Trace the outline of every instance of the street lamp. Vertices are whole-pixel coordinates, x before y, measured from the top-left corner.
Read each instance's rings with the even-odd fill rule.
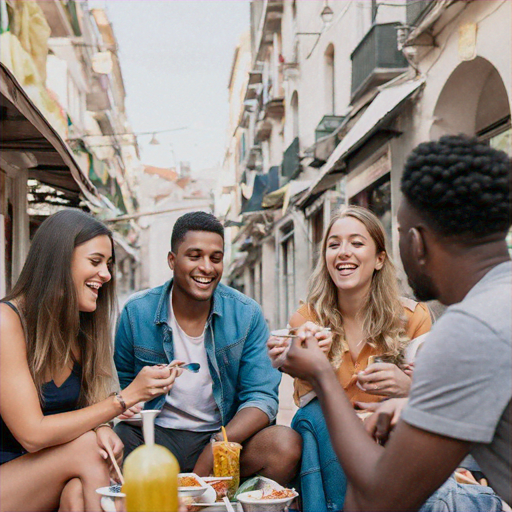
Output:
[[[320,14],[320,17],[322,21],[323,26],[321,32],[299,32],[295,35],[315,35],[320,36],[327,27],[332,23],[334,17],[334,13],[326,1],[325,4]]]
[[[324,27],[328,26],[332,22],[334,17],[334,13],[332,9],[329,7],[327,3],[326,3],[320,15],[323,23]]]
[[[296,36],[309,35],[313,35],[318,36],[311,50],[306,58],[307,60],[311,56],[319,41],[320,37],[325,30],[329,27],[332,22],[334,17],[334,13],[332,9],[331,9],[326,1],[320,15],[323,24],[321,32],[298,32],[295,34]]]

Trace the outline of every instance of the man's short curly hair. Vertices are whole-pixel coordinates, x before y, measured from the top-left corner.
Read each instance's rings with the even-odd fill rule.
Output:
[[[216,233],[220,235],[224,240],[224,228],[220,221],[213,215],[209,213],[201,211],[193,211],[185,214],[178,218],[174,225],[171,237],[171,248],[172,252],[176,253],[180,244],[184,239],[186,235],[189,231],[202,231]]]
[[[476,139],[461,134],[443,136],[439,140],[419,144],[408,157],[401,181],[401,190],[410,205],[414,207],[437,233],[448,237],[477,239],[491,234],[506,233],[511,224],[511,160],[505,152],[499,151]]]

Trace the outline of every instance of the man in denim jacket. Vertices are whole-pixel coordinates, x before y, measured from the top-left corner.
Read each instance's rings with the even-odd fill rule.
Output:
[[[183,372],[176,380],[167,394],[155,389],[155,398],[145,404],[145,409],[157,409],[161,411],[156,420],[155,442],[169,448],[177,458],[183,473],[192,471],[203,476],[212,473],[213,461],[210,439],[219,439],[220,426],[225,425],[229,439],[242,444],[241,461],[241,475],[248,476],[257,472],[284,484],[293,477],[300,457],[301,443],[297,434],[286,426],[269,426],[274,422],[278,407],[278,388],[281,376],[272,366],[266,352],[268,329],[260,308],[255,301],[233,289],[222,284],[224,237],[223,227],[213,215],[202,212],[192,212],[180,217],[174,226],[168,262],[175,278],[161,286],[135,294],[126,304],[120,317],[115,344],[115,362],[122,388],[130,384],[143,367],[183,361],[200,363],[201,367],[198,373]],[[135,422],[120,422],[115,429],[124,442],[126,455],[143,442],[141,428]]]

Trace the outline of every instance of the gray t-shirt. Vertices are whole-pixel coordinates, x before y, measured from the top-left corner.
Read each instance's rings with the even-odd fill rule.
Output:
[[[402,417],[408,424],[426,431],[474,443],[471,452],[488,478],[490,484],[505,501],[512,503],[511,441],[512,355],[512,265],[510,261],[497,266],[485,275],[470,291],[461,303],[451,305],[433,328],[417,360],[409,404],[403,412]]]

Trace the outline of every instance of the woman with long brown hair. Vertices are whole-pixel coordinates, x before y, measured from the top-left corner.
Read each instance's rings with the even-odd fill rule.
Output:
[[[410,340],[428,331],[432,325],[426,305],[399,297],[395,269],[387,253],[385,232],[378,218],[367,209],[351,205],[333,216],[322,241],[320,258],[310,280],[310,290],[307,300],[290,319],[290,326],[295,329],[308,321],[331,330],[318,334],[319,346],[324,350],[336,371],[340,382],[352,402],[376,402],[385,397],[407,396],[410,386],[410,379],[403,361],[404,350]],[[331,445],[321,409],[309,384],[296,379],[294,385],[294,399],[300,408],[291,424],[303,437],[303,453],[301,471],[301,486],[304,512],[319,510],[342,510],[346,486],[339,485],[346,480]],[[270,338],[269,355],[278,362],[287,346],[277,338]],[[372,363],[372,358],[381,357],[381,362]]]
[[[12,292],[0,302],[0,510],[16,511],[67,510],[100,510],[99,496],[95,489],[109,484],[108,452],[112,451],[117,458],[122,458],[122,443],[107,423],[136,404],[169,391],[177,374],[177,369],[145,367],[130,385],[119,393],[111,393],[115,388],[112,357],[111,324],[114,302],[114,251],[112,234],[108,228],[83,211],[62,210],[45,220],[35,234],[22,272]]]

